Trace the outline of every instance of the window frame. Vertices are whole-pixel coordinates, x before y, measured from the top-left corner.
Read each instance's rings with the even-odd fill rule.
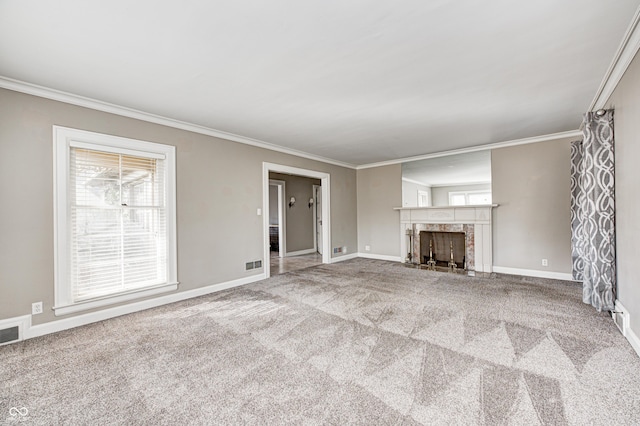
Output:
[[[475,194],[488,194],[492,195],[492,190],[474,190],[470,191],[452,191],[448,192],[449,206],[466,206],[473,205],[469,203],[469,196]],[[463,195],[465,199],[465,204],[459,205],[461,204],[452,204],[452,196],[458,196]],[[477,205],[483,206],[484,205],[491,205],[492,202],[485,204],[472,204]]]
[[[53,126],[53,160],[54,230],[54,314],[58,316],[96,308],[176,290],[178,286],[177,275],[176,202],[176,166],[174,146],[132,139],[58,126]],[[93,149],[108,152],[153,158],[164,158],[165,164],[166,225],[167,279],[165,283],[74,302],[72,297],[70,261],[70,239],[70,151],[71,147]]]

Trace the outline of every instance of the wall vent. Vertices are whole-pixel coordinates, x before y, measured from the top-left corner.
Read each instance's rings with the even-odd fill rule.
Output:
[[[0,329],[0,345],[12,343],[18,341],[20,337],[19,326],[15,325],[17,326],[9,327],[4,329]]]
[[[622,334],[625,335],[625,312],[621,311],[612,311],[612,317],[614,322]]]
[[[262,260],[255,260],[257,261],[247,262],[246,262],[245,266],[246,270],[250,270],[255,269],[262,268]]]

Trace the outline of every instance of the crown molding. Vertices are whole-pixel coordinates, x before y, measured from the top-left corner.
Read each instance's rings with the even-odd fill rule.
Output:
[[[471,147],[439,152],[435,153],[416,156],[386,161],[356,166],[356,170],[378,167],[434,158],[442,157],[450,155],[468,153],[520,145],[554,140],[573,137],[582,137],[582,132],[578,130],[562,132],[552,134],[533,137],[482,145]]]
[[[361,165],[344,162],[280,146],[263,141],[222,131],[129,108],[29,83],[5,77],[0,76],[0,88],[11,90],[87,108],[153,123],[205,135],[253,146],[273,151],[356,170],[378,167],[451,155],[467,153],[552,140],[570,137],[579,137],[583,134],[579,130],[563,132],[553,134],[483,145],[385,161]]]
[[[276,145],[271,143],[186,122],[122,106],[101,101],[13,79],[0,75],[0,87],[10,90],[62,102],[78,106],[126,117],[196,133],[240,143],[316,161],[352,169],[356,169],[356,165]]]
[[[427,187],[431,187],[433,185],[426,184],[426,183],[411,179],[410,178],[402,177],[402,181],[403,181],[416,184]]]
[[[621,79],[640,48],[640,5],[634,15],[632,20],[616,53],[589,107],[588,111],[594,111],[599,109],[606,108],[606,104]]]

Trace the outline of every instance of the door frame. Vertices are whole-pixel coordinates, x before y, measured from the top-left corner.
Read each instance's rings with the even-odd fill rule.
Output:
[[[284,208],[286,189],[286,182],[281,180],[271,179],[269,181],[269,186],[276,186],[278,191],[278,216],[279,228],[278,232],[279,246],[279,257],[284,259],[286,251],[286,209]],[[267,213],[267,220],[269,219],[270,211],[266,209]]]
[[[313,211],[314,216],[313,219],[314,246],[314,250],[318,253],[318,243],[317,220],[317,192],[318,188],[322,189],[322,185],[313,185],[313,198],[314,202]],[[324,220],[322,223],[324,228]],[[324,198],[323,201],[324,203]]]
[[[321,180],[322,206],[323,236],[323,248],[322,263],[327,264],[331,263],[331,248],[330,199],[330,174],[311,170],[267,162],[263,162],[263,226],[264,272],[266,278],[270,277],[270,260],[269,237],[269,172],[291,174],[319,179]]]

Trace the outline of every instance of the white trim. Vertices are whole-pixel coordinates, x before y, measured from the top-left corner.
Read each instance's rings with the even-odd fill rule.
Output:
[[[548,141],[572,137],[581,137],[583,133],[579,130],[573,130],[571,131],[561,132],[552,134],[526,138],[502,142],[488,144],[434,153],[380,162],[360,165],[355,168],[358,170],[397,164],[407,162],[436,158],[456,154],[461,154],[481,151],[514,146]]]
[[[286,190],[286,182],[282,180],[270,179],[269,184],[277,187],[278,195],[278,222],[279,220],[278,229],[278,234],[279,242],[278,240],[279,249],[278,254],[280,258],[284,258],[286,255],[286,210],[285,206]],[[270,212],[266,213],[270,216]]]
[[[606,107],[606,104],[621,79],[640,48],[640,5],[634,15],[632,20],[604,77],[588,110],[593,111]]]
[[[402,181],[408,182],[427,187],[431,187],[433,185],[426,184],[426,183],[411,179],[410,178],[402,177]]]
[[[5,77],[0,75],[0,87],[6,89],[54,100],[91,109],[162,125],[227,140],[300,157],[348,168],[355,169],[356,165],[280,146],[267,142],[199,125],[170,118],[85,97]]]
[[[52,308],[54,311],[56,316],[64,315],[102,307],[132,300],[156,295],[177,290],[178,286],[177,283],[168,283],[157,287],[138,290],[120,294],[110,295],[103,298],[76,303],[63,306],[55,306]]]
[[[287,154],[338,166],[357,170],[445,156],[525,144],[570,137],[579,137],[582,133],[578,130],[558,133],[477,146],[391,160],[361,165],[357,165],[312,154],[263,141],[203,126],[113,104],[13,79],[0,75],[0,88],[11,90],[104,112],[201,134]]]
[[[460,186],[481,185],[491,184],[493,182],[489,181],[476,181],[472,182],[458,182],[451,184],[437,184],[431,185],[432,188],[453,187]]]
[[[498,273],[514,275],[527,276],[533,277],[554,279],[559,280],[570,281],[574,281],[571,273],[563,273],[547,271],[536,270],[532,270],[516,268],[507,267],[493,266],[493,272]]]
[[[640,339],[634,332],[631,328],[627,328],[626,334],[626,338],[629,342],[639,357],[640,357]]]
[[[264,258],[266,278],[270,277],[269,227],[268,213],[269,209],[269,172],[290,174],[319,179],[321,180],[322,199],[323,241],[323,264],[331,263],[331,238],[330,195],[331,185],[329,173],[300,168],[267,162],[263,162],[263,211],[266,212],[263,216],[263,238]]]
[[[308,249],[300,250],[292,252],[287,252],[285,256],[288,257],[290,257],[304,255],[316,253],[318,251],[314,248],[312,248]]]
[[[177,238],[176,211],[177,207],[176,188],[176,151],[175,146],[104,134],[54,125],[52,129],[53,137],[53,165],[54,245],[54,285],[55,315],[62,315],[115,303],[177,289]],[[167,257],[166,283],[164,287],[149,288],[127,294],[115,295],[91,302],[74,304],[71,294],[69,263],[69,203],[68,196],[69,174],[69,158],[70,148],[77,146],[94,149],[102,149],[114,152],[119,151],[136,155],[148,155],[164,158],[165,164],[166,217]]]
[[[19,339],[3,343],[0,343],[0,346],[6,345],[20,341],[25,339],[24,335],[26,330],[28,330],[31,324],[31,315],[25,315],[16,317],[0,320],[0,329],[4,329],[13,327],[18,326],[18,338]]]
[[[634,332],[630,327],[630,323],[629,312],[618,299],[615,302],[615,311],[622,313],[623,319],[622,334],[629,342],[638,355],[640,357],[640,339]]]
[[[357,253],[357,257],[363,258],[379,260],[397,262],[402,262],[402,258],[399,256],[384,255],[367,253]]]
[[[318,189],[322,190],[320,185],[312,185],[312,196],[314,203],[312,207],[313,219],[314,251],[318,253],[318,242],[317,221],[318,223],[317,216],[317,193]]]
[[[336,263],[348,260],[354,259],[358,257],[358,253],[350,253],[352,254],[347,254],[342,256],[336,257],[331,258],[331,262],[329,263]]]
[[[42,324],[31,326],[25,330],[25,339],[36,337],[61,331],[136,312],[180,301],[197,297],[244,285],[265,279],[265,273],[239,279],[181,292],[146,300],[79,315],[72,317],[53,321]]]

